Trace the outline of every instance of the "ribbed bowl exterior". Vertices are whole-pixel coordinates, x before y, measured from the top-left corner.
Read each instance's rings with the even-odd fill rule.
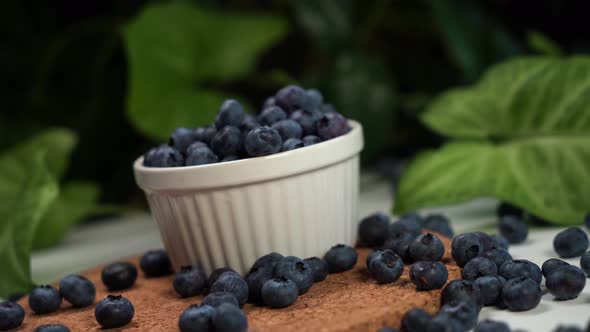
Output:
[[[301,257],[322,256],[332,246],[339,243],[354,245],[358,218],[357,207],[359,187],[359,155],[329,166],[304,173],[274,180],[220,189],[176,194],[147,193],[147,197],[151,211],[160,229],[163,241],[175,268],[200,262],[208,274],[217,268],[228,266],[244,274],[259,256],[274,252]]]

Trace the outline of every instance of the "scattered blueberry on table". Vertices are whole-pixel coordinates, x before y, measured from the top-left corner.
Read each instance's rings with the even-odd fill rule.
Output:
[[[95,310],[95,317],[97,321],[102,327],[107,329],[121,327],[127,325],[132,319],[135,313],[133,305],[129,300],[122,296],[118,295],[109,295],[97,304]]]
[[[291,280],[297,287],[299,295],[306,293],[311,287],[314,281],[313,271],[307,262],[299,258],[293,256],[289,256],[283,258],[276,263],[273,270],[273,275],[279,277]]]
[[[173,286],[176,292],[183,298],[195,296],[201,293],[206,283],[206,279],[204,271],[198,266],[183,266],[180,271],[176,273],[173,282]]]
[[[45,325],[41,325],[36,328],[35,328],[34,332],[70,332],[70,330],[67,326],[60,324],[43,324]]]
[[[54,312],[58,310],[62,302],[62,297],[59,291],[53,287],[48,285],[44,285],[34,288],[29,294],[28,302],[30,308],[37,314],[46,314]]]
[[[512,215],[507,215],[500,218],[498,225],[498,229],[501,235],[508,240],[508,242],[513,244],[517,244],[521,243],[525,241],[528,235],[528,226],[525,221],[522,220],[522,218]]]
[[[420,261],[411,265],[409,273],[411,281],[416,285],[416,289],[420,291],[439,289],[448,281],[448,272],[445,266],[441,262],[425,261]]]
[[[168,275],[173,272],[170,260],[165,250],[159,249],[157,250],[149,250],[141,257],[140,262],[140,267],[145,275],[148,277],[158,277]]]
[[[275,277],[265,282],[261,290],[261,294],[264,304],[272,308],[281,308],[289,306],[295,302],[298,296],[299,292],[297,285],[291,280],[284,277]]]
[[[114,291],[127,289],[133,286],[137,278],[138,273],[137,269],[134,264],[127,262],[118,262],[107,265],[101,272],[101,277],[102,281],[109,291]]]
[[[569,258],[578,257],[584,254],[588,248],[589,244],[589,240],[587,235],[581,228],[577,227],[570,227],[558,233],[555,237],[553,242],[553,246],[556,252],[560,257],[565,258]]]
[[[93,283],[86,278],[80,275],[73,274],[65,277],[60,281],[59,288],[61,296],[75,307],[86,307],[92,305],[94,302],[96,294],[96,289]]]
[[[5,302],[0,302],[0,331],[4,331],[16,328],[21,326],[25,316],[25,312],[23,308],[17,303],[8,301],[3,301]]]
[[[377,250],[367,257],[367,267],[371,275],[379,284],[392,283],[399,279],[404,269],[404,264],[401,258],[390,249],[383,250]]]

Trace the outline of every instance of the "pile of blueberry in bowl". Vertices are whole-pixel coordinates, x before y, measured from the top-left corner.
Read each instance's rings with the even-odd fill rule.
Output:
[[[238,101],[230,99],[223,102],[213,124],[205,127],[192,128],[177,128],[171,135],[168,144],[163,144],[148,151],[144,156],[143,165],[147,167],[172,167],[195,166],[263,156],[310,146],[348,133],[350,129],[347,119],[335,110],[332,105],[324,103],[323,96],[318,90],[312,89],[305,90],[297,85],[290,85],[281,89],[273,96],[266,99],[260,112],[255,116],[246,113]]]

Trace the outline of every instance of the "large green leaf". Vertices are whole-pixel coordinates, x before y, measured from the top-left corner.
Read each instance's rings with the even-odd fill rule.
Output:
[[[205,81],[223,81],[240,78],[251,72],[260,53],[269,47],[286,32],[286,22],[276,17],[257,15],[242,15],[223,13],[203,9],[184,3],[148,5],[141,15],[126,27],[125,36],[130,67],[130,90],[128,100],[128,114],[133,124],[146,135],[158,139],[165,139],[175,127],[201,125],[212,121],[224,97],[219,93],[201,87]]]
[[[440,133],[458,139],[470,139],[466,141],[450,143],[439,151],[427,152],[414,161],[400,183],[396,197],[395,211],[404,212],[423,207],[454,203],[484,196],[500,198],[522,207],[534,214],[558,223],[579,224],[590,205],[590,114],[590,57],[557,58],[545,57],[518,58],[497,66],[490,70],[475,87],[451,90],[435,100],[424,116],[424,121]]]
[[[0,260],[2,264],[2,273],[0,273],[0,297],[6,297],[9,293],[22,292],[28,291],[32,285],[30,278],[30,264],[29,257],[32,245],[32,241],[39,221],[58,193],[58,187],[54,177],[50,173],[43,158],[44,154],[38,151],[23,159],[10,154],[6,154],[0,158],[0,208]]]

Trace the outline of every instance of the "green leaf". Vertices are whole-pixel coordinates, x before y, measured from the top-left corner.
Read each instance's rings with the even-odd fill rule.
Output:
[[[96,206],[99,195],[99,191],[97,185],[93,183],[77,181],[66,183],[60,190],[60,194],[47,211],[40,222],[36,232],[33,244],[35,250],[52,246],[59,242],[70,228],[93,212]]]
[[[559,56],[563,56],[565,54],[560,47],[552,40],[540,33],[535,31],[531,31],[527,33],[527,40],[529,47],[537,53],[543,55]]]
[[[440,133],[458,139],[469,139],[448,144],[439,151],[425,153],[414,161],[402,179],[397,193],[395,211],[402,213],[419,208],[460,202],[484,196],[500,198],[522,207],[534,214],[557,223],[579,224],[590,205],[590,117],[590,57],[557,58],[545,57],[530,57],[517,59],[495,66],[474,87],[452,90],[438,97],[424,115],[423,120]]]
[[[11,154],[6,154],[0,157],[0,202],[0,260],[2,264],[2,273],[0,273],[0,297],[6,297],[9,293],[26,292],[33,286],[30,277],[30,263],[29,259],[33,237],[39,222],[45,212],[57,195],[58,187],[54,177],[48,169],[43,158],[44,153],[38,151],[25,158],[17,157]]]
[[[156,139],[165,139],[175,127],[202,125],[212,121],[224,96],[217,92],[205,89],[200,85],[212,81],[225,81],[241,78],[250,73],[259,55],[286,33],[286,23],[278,17],[258,15],[241,15],[224,13],[208,10],[182,3],[149,5],[140,15],[124,29],[130,68],[130,92],[128,98],[128,115],[135,126],[146,135]]]

